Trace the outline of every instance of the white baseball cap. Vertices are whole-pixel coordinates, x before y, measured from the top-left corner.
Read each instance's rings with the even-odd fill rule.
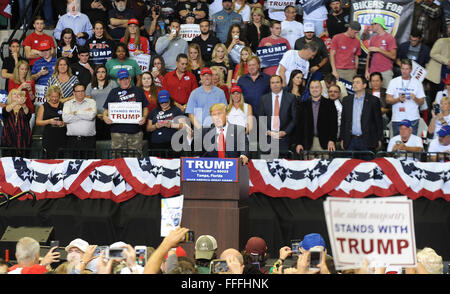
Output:
[[[304,23],[304,30],[305,34],[307,32],[315,32],[315,28],[314,23]]]
[[[65,249],[68,252],[72,247],[76,247],[79,249],[83,252],[85,252],[88,248],[89,244],[88,242],[83,240],[79,238],[78,238],[68,243],[70,244],[66,246]]]

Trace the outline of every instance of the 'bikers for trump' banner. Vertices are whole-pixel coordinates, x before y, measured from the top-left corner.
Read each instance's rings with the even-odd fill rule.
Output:
[[[367,51],[369,40],[374,34],[371,28],[371,23],[374,18],[379,16],[384,18],[388,33],[392,34],[399,44],[409,40],[410,31],[412,22],[414,6],[414,1],[408,0],[393,0],[389,1],[371,0],[353,0],[351,8],[351,19],[354,21],[358,21],[361,25],[361,30],[359,34],[362,49],[367,53]]]

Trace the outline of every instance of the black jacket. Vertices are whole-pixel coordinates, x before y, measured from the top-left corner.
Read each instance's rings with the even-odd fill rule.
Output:
[[[250,158],[249,151],[249,143],[244,127],[228,123],[226,136],[225,137],[225,158],[239,158],[242,154]],[[218,140],[217,136],[216,127],[212,125],[208,128],[202,128],[202,148],[204,152],[203,157],[218,157],[218,148],[217,144]],[[205,147],[205,142],[210,142],[212,143]],[[195,137],[195,140],[199,140],[200,138]]]
[[[383,123],[382,119],[380,99],[366,92],[361,116],[361,124],[362,136],[368,148],[375,149],[378,145],[378,141],[381,141],[383,137]],[[343,99],[342,103],[343,107],[341,117],[341,125],[340,134],[341,140],[344,140],[344,149],[347,149],[352,138],[353,100],[355,95],[349,95]]]
[[[317,123],[317,128],[319,140],[321,147],[326,150],[328,146],[328,142],[331,141],[335,142],[337,139],[337,112],[334,101],[321,97],[320,102]],[[311,98],[298,104],[297,109],[297,124],[295,136],[296,141],[296,145],[301,144],[305,150],[310,150],[313,144],[314,130],[314,121]]]

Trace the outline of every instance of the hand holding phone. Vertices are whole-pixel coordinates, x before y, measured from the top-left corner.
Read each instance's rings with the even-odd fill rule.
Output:
[[[216,260],[212,260],[210,264],[210,273],[212,274],[216,274],[228,272],[228,266],[226,260],[220,259],[214,259]]]
[[[195,240],[195,235],[194,231],[190,230],[185,234],[183,241],[181,242],[184,243],[193,243]]]
[[[310,254],[310,258],[309,267],[310,271],[311,269],[315,270],[320,268],[319,267],[318,265],[322,262],[322,250],[313,248],[309,250]]]

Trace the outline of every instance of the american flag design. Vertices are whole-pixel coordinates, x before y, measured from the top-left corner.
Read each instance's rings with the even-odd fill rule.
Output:
[[[354,159],[336,158],[334,159],[292,160],[279,159],[271,161],[263,160],[252,160],[248,163],[250,194],[259,193],[272,197],[285,197],[292,198],[307,197],[314,199],[327,195],[338,197],[351,197],[360,198],[372,195],[382,196],[405,195],[412,199],[426,197],[432,200],[440,198],[450,201],[450,162],[420,162],[409,160],[400,160],[392,158],[380,158],[370,161],[365,161]],[[138,194],[168,197],[180,194],[180,160],[154,157],[134,158],[124,158],[108,160],[35,160],[18,157],[2,157],[0,161],[0,191],[10,195],[16,195],[25,191],[33,191],[37,199],[60,198],[70,193],[82,199],[110,199],[116,202],[126,201]],[[32,198],[25,194],[21,199]]]

